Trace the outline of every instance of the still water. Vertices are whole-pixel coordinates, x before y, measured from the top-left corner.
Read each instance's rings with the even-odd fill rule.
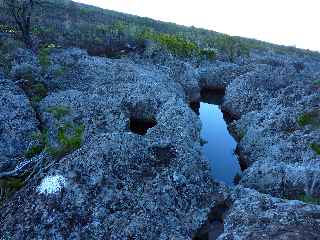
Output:
[[[203,147],[203,153],[210,162],[213,176],[216,180],[224,182],[231,186],[235,184],[235,177],[241,173],[241,169],[239,164],[239,160],[235,152],[237,143],[233,137],[232,137],[227,128],[227,120],[224,116],[219,106],[221,105],[223,97],[222,93],[217,93],[203,92],[200,104],[199,113],[202,124],[201,136],[207,142]]]

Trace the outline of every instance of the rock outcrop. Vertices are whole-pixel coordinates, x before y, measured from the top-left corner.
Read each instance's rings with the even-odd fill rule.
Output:
[[[14,169],[18,163],[26,163],[25,155],[28,149],[35,149],[28,161],[37,166],[14,194],[4,202],[0,212],[0,239],[190,239],[198,233],[202,236],[214,236],[219,239],[320,239],[319,226],[320,207],[296,200],[317,200],[320,196],[319,155],[312,146],[320,142],[319,119],[319,88],[314,82],[319,76],[320,60],[289,57],[256,55],[245,61],[230,63],[215,61],[197,67],[188,62],[169,60],[165,66],[134,58],[112,59],[89,56],[84,50],[74,49],[54,49],[49,57],[50,64],[44,72],[35,56],[27,51],[17,50],[10,79],[1,78],[0,83],[0,173]],[[212,179],[208,161],[202,156],[200,135],[201,125],[199,118],[189,107],[190,102],[198,101],[202,89],[220,89],[226,92],[222,109],[234,116],[234,121],[230,123],[230,130],[239,140],[238,151],[247,169],[243,172],[239,187],[232,189]],[[38,102],[28,98],[26,93],[16,85],[28,76],[46,88],[47,92]],[[134,132],[133,127],[140,122],[151,124],[142,132]],[[211,216],[219,212],[219,218]]]
[[[23,160],[29,145],[33,142],[32,134],[38,131],[38,122],[36,118],[36,115],[31,106],[27,97],[21,89],[15,85],[13,81],[7,79],[1,78],[0,81],[0,149],[0,173],[6,171],[12,170],[19,162]]]

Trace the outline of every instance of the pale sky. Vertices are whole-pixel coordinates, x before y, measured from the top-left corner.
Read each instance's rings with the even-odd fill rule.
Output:
[[[104,8],[159,20],[172,22],[183,25],[200,27],[232,35],[253,38],[278,44],[294,46],[307,49],[320,51],[320,0],[196,0],[128,0],[75,0],[75,1],[97,6]]]

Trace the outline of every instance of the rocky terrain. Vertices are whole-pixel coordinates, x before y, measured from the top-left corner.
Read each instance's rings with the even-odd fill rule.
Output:
[[[249,57],[238,56],[233,62],[221,55],[214,60],[196,63],[192,60],[178,58],[167,52],[155,52],[154,45],[143,52],[132,53],[118,59],[89,55],[85,49],[62,47],[53,47],[44,61],[40,54],[19,46],[6,52],[9,66],[0,65],[0,239],[220,239],[320,239],[320,55],[300,54],[281,54],[269,49],[252,50]],[[201,123],[197,114],[189,106],[199,100],[202,89],[221,90],[226,92],[221,108],[235,119],[229,125],[230,132],[238,139],[238,152],[244,170],[238,185],[234,189],[212,178],[208,160],[201,154]],[[2,48],[15,41],[7,35],[1,35]],[[149,127],[139,131],[139,125]]]

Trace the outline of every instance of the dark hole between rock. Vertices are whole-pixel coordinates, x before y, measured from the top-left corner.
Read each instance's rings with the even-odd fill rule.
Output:
[[[247,161],[245,156],[241,153],[241,151],[237,145],[235,152],[236,155],[238,156],[239,160],[240,167],[242,171],[244,171],[249,167],[247,163],[249,161]]]
[[[204,102],[210,104],[217,105],[221,106],[223,102],[223,98],[225,94],[225,90],[223,89],[215,89],[203,88],[200,93],[201,98],[200,99],[198,102],[191,102],[189,105],[192,110],[198,115],[200,114],[199,109],[200,111],[200,102]],[[229,113],[225,111],[222,111],[224,119],[228,124],[232,122],[234,120],[236,120],[236,118]]]
[[[141,135],[145,135],[150,128],[154,127],[157,123],[155,119],[141,119],[131,118],[130,120],[129,127],[132,132]]]
[[[222,202],[213,207],[208,215],[208,219],[200,228],[194,235],[192,239],[195,240],[214,240],[218,238],[224,231],[224,216],[227,211],[229,207],[226,202]]]

